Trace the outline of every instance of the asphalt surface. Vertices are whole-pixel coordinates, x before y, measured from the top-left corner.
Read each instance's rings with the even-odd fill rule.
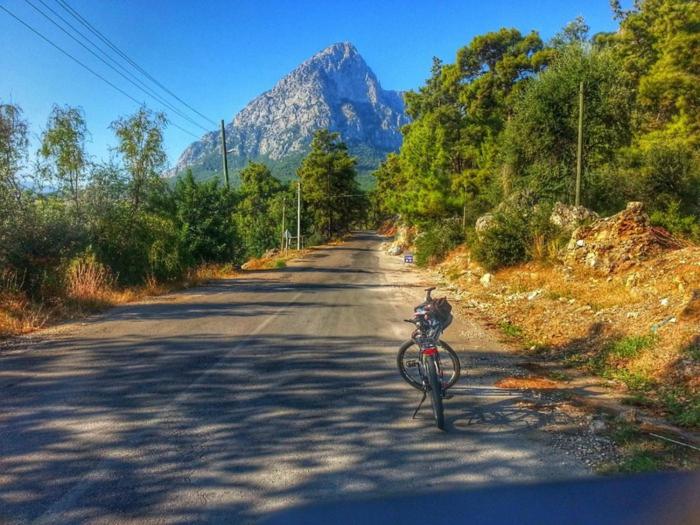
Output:
[[[237,523],[256,522],[272,512],[310,503],[430,490],[570,478],[589,474],[582,463],[552,446],[539,415],[519,406],[517,395],[491,386],[503,371],[494,351],[469,319],[458,319],[443,337],[459,352],[467,376],[454,388],[455,396],[446,402],[447,433],[435,429],[427,405],[415,420],[410,419],[420,394],[402,381],[395,368],[395,355],[401,341],[408,338],[411,327],[402,322],[423,294],[419,276],[379,250],[380,237],[368,233],[357,234],[343,245],[319,250],[282,270],[250,272],[241,277],[166,296],[150,302],[121,307],[35,345],[0,354],[0,522],[73,523]]]

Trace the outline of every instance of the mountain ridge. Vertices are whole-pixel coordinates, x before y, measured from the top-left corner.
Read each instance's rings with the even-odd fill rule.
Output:
[[[270,165],[275,175],[282,179],[291,178],[296,167],[308,148],[314,131],[324,128],[339,132],[343,141],[347,143],[352,154],[358,157],[358,170],[365,176],[377,166],[387,153],[398,150],[401,144],[400,128],[408,122],[401,93],[383,89],[376,76],[353,45],[348,42],[340,42],[327,47],[306,60],[282,78],[270,89],[251,100],[226,126],[228,156],[229,164],[233,171],[240,169],[249,161],[263,161]],[[220,131],[211,131],[186,148],[169,174],[176,176],[190,167],[200,179],[221,174],[221,150]]]

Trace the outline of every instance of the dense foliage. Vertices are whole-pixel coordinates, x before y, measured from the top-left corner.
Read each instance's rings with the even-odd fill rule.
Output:
[[[404,221],[434,232],[434,223],[460,217],[466,227],[463,236],[478,239],[467,231],[482,214],[501,205],[507,199],[525,191],[544,206],[557,201],[573,203],[576,168],[580,88],[583,92],[583,143],[582,204],[604,214],[620,210],[628,200],[644,200],[656,222],[681,235],[697,236],[700,211],[700,6],[696,0],[636,0],[631,10],[623,10],[617,0],[611,4],[620,25],[618,32],[591,36],[583,18],[575,19],[546,44],[535,32],[525,35],[514,29],[504,29],[476,37],[457,52],[454,63],[434,62],[430,77],[418,91],[406,93],[407,111],[414,120],[404,128],[404,143],[398,155],[390,155],[375,173],[377,184],[371,198],[376,217],[400,216]],[[525,244],[536,235],[517,231],[529,228],[524,209],[504,212],[502,205],[495,221],[502,236],[512,239],[511,246],[485,254],[478,242],[474,249],[490,267],[517,262],[531,257]]]
[[[282,218],[282,208],[284,204],[294,202],[293,197],[288,190],[284,189],[282,183],[272,176],[269,168],[263,164],[250,163],[240,173],[241,182],[240,193],[240,201],[235,213],[235,217],[238,230],[241,234],[245,257],[258,257],[268,250],[280,246]]]
[[[198,183],[190,171],[171,185],[162,178],[166,160],[162,134],[167,124],[165,116],[142,107],[135,114],[115,120],[110,127],[117,139],[113,158],[107,163],[92,162],[84,149],[89,133],[81,108],[53,106],[34,164],[30,165],[28,126],[17,104],[0,104],[0,299],[9,286],[41,302],[65,296],[75,283],[68,282],[88,266],[101,283],[126,285],[179,279],[189,270],[206,263],[238,264],[280,246],[282,235],[282,213],[286,206],[288,230],[296,211],[296,188],[273,177],[267,165],[251,163],[240,172],[241,185],[236,189],[225,187],[217,179]],[[362,211],[363,199],[355,180],[355,162],[336,135],[320,131],[300,173],[304,195],[303,230],[320,240],[345,232]]]

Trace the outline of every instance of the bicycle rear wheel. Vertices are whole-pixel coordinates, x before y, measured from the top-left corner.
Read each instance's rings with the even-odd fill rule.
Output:
[[[425,362],[425,366],[429,384],[432,408],[435,421],[437,426],[440,430],[444,430],[444,410],[442,396],[442,387],[439,379],[437,365],[434,356],[431,355],[426,357]]]
[[[397,355],[397,366],[403,379],[413,387],[419,390],[424,391],[424,386],[417,365],[420,359],[420,348],[412,339],[402,344]],[[460,361],[455,351],[444,341],[440,340],[437,345],[439,358],[443,377],[441,378],[444,390],[451,388],[457,382],[460,377],[461,371]]]

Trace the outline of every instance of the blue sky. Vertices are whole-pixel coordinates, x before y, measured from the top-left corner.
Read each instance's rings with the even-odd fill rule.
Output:
[[[345,1],[297,1],[65,0],[70,5],[154,77],[203,114],[218,122],[222,118],[228,121],[254,97],[273,86],[277,80],[315,52],[337,41],[352,41],[386,88],[405,90],[418,88],[428,75],[433,55],[451,63],[457,49],[470,41],[473,36],[503,27],[515,27],[526,33],[535,28],[546,40],[577,15],[583,15],[594,33],[616,29],[607,0],[452,1],[448,0],[418,1],[361,0]],[[97,158],[105,158],[114,139],[107,126],[117,117],[134,112],[138,105],[90,74],[0,10],[0,101],[20,104],[36,138],[43,128],[53,103],[82,106],[92,138],[87,149]],[[164,108],[119,77],[39,14],[24,0],[0,0],[0,3],[82,61],[154,109]],[[172,126],[165,134],[166,148],[171,164],[194,138]],[[205,131],[166,110],[173,121],[199,136]],[[71,21],[55,0],[42,1]],[[40,0],[29,0],[47,12]],[[204,128],[213,129],[213,125],[203,122]]]

